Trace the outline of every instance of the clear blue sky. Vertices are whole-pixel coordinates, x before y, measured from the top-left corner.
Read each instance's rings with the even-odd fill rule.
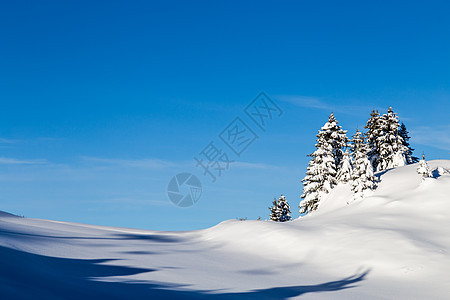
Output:
[[[31,217],[162,230],[184,230],[205,228],[226,219],[241,217],[266,219],[272,199],[284,193],[291,205],[293,216],[297,217],[301,183],[308,160],[306,155],[314,150],[315,135],[333,110],[340,124],[351,133],[363,127],[373,107],[385,112],[390,105],[409,129],[416,154],[426,153],[428,159],[450,159],[450,33],[449,4],[445,1],[381,1],[369,3],[357,1],[200,1],[3,1],[0,5],[0,209]],[[218,135],[238,115],[245,121],[244,108],[263,90],[277,102],[284,114],[268,123],[266,132],[253,128],[259,137],[240,157],[230,156],[236,162],[214,184],[196,167],[193,158],[211,141],[220,141]],[[203,196],[195,206],[182,209],[171,204],[165,193],[171,176],[181,172],[195,173],[203,183]]]

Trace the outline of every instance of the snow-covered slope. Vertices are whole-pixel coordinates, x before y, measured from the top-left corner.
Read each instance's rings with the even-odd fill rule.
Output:
[[[348,186],[338,186],[320,203],[319,210],[303,218],[288,223],[277,223],[266,221],[227,221],[206,230],[187,232],[162,232],[95,226],[17,217],[0,212],[0,299],[108,299],[165,298],[196,299],[200,298],[225,299],[283,299],[293,297],[304,299],[450,299],[450,175],[435,171],[436,178],[423,181],[416,172],[416,164],[380,173],[381,182],[375,192],[363,200],[349,203],[353,198]],[[450,161],[441,160],[429,162],[431,168],[442,167],[450,170]]]

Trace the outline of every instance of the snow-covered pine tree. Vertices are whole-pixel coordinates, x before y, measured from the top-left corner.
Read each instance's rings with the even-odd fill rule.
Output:
[[[318,204],[322,195],[328,193],[331,189],[334,182],[334,176],[336,175],[335,162],[330,149],[324,148],[320,148],[310,155],[312,158],[308,165],[306,175],[302,181],[303,183],[303,193],[300,197],[304,199],[300,203],[300,213],[308,213],[317,209],[318,208]]]
[[[401,123],[401,125],[399,129],[399,134],[403,139],[403,145],[408,149],[406,153],[406,158],[407,164],[411,164],[416,163],[420,160],[418,159],[420,158],[413,156],[413,153],[414,149],[412,149],[408,141],[409,141],[410,137],[408,134],[408,132],[404,123]]]
[[[417,173],[422,176],[422,180],[424,180],[427,178],[433,177],[432,174],[432,173],[425,159],[425,155],[423,153],[422,160],[419,161],[419,164],[417,169]]]
[[[403,145],[403,138],[399,134],[399,123],[397,115],[393,112],[392,107],[389,107],[387,114],[383,114],[383,121],[381,125],[381,128],[383,132],[383,135],[377,137],[378,148],[379,156],[379,160],[377,166],[377,171],[382,171],[387,169],[405,165],[406,163],[406,155],[408,148]]]
[[[279,218],[279,222],[284,222],[289,221],[292,219],[290,215],[291,211],[290,210],[290,206],[287,201],[285,196],[281,195],[281,196],[278,201]]]
[[[346,134],[348,130],[343,130],[341,126],[337,124],[339,123],[336,119],[333,113],[331,113],[328,120],[321,129],[324,133],[324,139],[331,145],[332,149],[333,156],[335,160],[336,169],[340,167],[344,156],[344,152],[348,145],[349,140]]]
[[[384,121],[382,117],[377,110],[373,109],[371,113],[365,127],[367,130],[366,137],[367,135],[367,142],[369,149],[368,155],[374,170],[376,170],[379,160],[379,147],[378,138],[384,134],[382,129]]]
[[[279,215],[280,215],[278,206],[278,202],[276,198],[274,198],[273,202],[271,207],[269,207],[270,213],[270,220],[273,221],[278,222],[279,220]]]
[[[365,143],[365,139],[363,133],[357,130],[355,134],[353,135],[351,143],[351,149],[354,159],[353,164],[353,168],[351,184],[351,189],[354,193],[354,199],[360,199],[364,197],[365,191],[369,190],[373,190],[376,186],[375,184],[376,180],[373,172],[373,168],[368,155],[370,152],[369,144]]]
[[[341,182],[346,183],[350,181],[352,176],[353,168],[352,159],[347,149],[344,153],[341,165],[337,174],[337,178],[338,182]]]
[[[319,131],[317,135],[316,151],[308,156],[313,157],[308,165],[306,175],[303,180],[303,193],[300,197],[304,199],[300,202],[300,213],[308,213],[317,209],[321,196],[329,192],[337,183],[336,177],[337,173],[337,168],[340,164],[342,159],[342,148],[346,146],[347,141],[346,132],[341,129],[332,112],[328,121]]]
[[[271,207],[269,207],[270,212],[271,212],[270,216],[270,220],[272,221],[279,222],[284,222],[289,221],[292,219],[290,215],[291,211],[290,210],[290,206],[287,201],[285,196],[281,195],[279,199],[274,198],[274,200]]]

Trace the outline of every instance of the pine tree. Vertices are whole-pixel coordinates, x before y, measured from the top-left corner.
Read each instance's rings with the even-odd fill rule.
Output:
[[[406,163],[406,159],[407,147],[403,145],[404,142],[402,137],[399,134],[399,123],[398,118],[393,111],[391,106],[390,108],[389,106],[388,113],[383,115],[383,121],[381,124],[381,129],[383,133],[381,136],[378,136],[376,141],[378,145],[377,149],[379,155],[377,167],[377,171],[382,171],[387,169],[405,165]]]
[[[373,168],[368,155],[370,152],[370,146],[365,143],[365,139],[363,135],[358,129],[354,135],[353,135],[351,143],[351,149],[354,159],[352,176],[351,185],[351,189],[354,193],[354,199],[360,199],[364,197],[365,191],[374,189],[376,186],[375,184],[376,180],[373,172]]]
[[[417,169],[417,173],[422,176],[422,180],[426,180],[424,179],[433,177],[432,174],[432,173],[425,159],[425,155],[423,153],[422,160],[419,161],[419,164]]]
[[[281,196],[278,200],[275,198],[272,204],[272,207],[269,207],[271,213],[270,216],[270,220],[277,222],[284,222],[289,221],[292,219],[290,215],[291,211],[290,210],[290,206],[287,201],[285,196],[281,195]]]
[[[347,145],[348,139],[346,135],[346,131],[342,130],[332,112],[327,122],[319,131],[317,135],[316,151],[308,156],[313,157],[308,165],[306,175],[303,181],[303,193],[300,197],[304,199],[300,202],[300,213],[308,213],[317,209],[319,201],[324,194],[328,193],[337,183],[336,174],[337,176],[337,169],[341,163],[343,155],[343,150]]]
[[[292,219],[290,215],[291,211],[290,210],[290,206],[287,201],[285,196],[281,195],[281,196],[278,201],[278,209],[280,214],[279,217],[279,222],[284,222],[289,221]]]
[[[346,152],[345,150],[341,165],[337,174],[337,178],[338,182],[341,182],[346,183],[350,181],[352,176],[353,168],[352,160],[350,155],[347,150]]]
[[[380,155],[379,150],[380,146],[379,145],[378,138],[382,136],[384,133],[382,129],[384,121],[377,110],[374,109],[371,113],[370,117],[365,127],[367,130],[366,137],[367,135],[367,142],[369,149],[368,155],[374,170],[376,169],[378,164]]]
[[[333,156],[335,160],[336,169],[340,167],[344,156],[344,152],[347,147],[349,141],[347,135],[346,136],[347,131],[342,129],[342,126],[338,125],[338,122],[332,112],[329,117],[328,121],[321,129],[324,133],[324,139],[331,145],[332,149]]]
[[[279,215],[278,202],[276,198],[274,198],[273,202],[271,207],[269,207],[270,213],[270,220],[273,221],[278,222],[279,220]]]
[[[317,209],[321,196],[329,192],[334,184],[335,181],[334,176],[336,175],[335,162],[333,158],[332,153],[327,147],[317,149],[314,153],[309,155],[312,158],[308,165],[305,178],[302,180],[303,184],[303,193],[300,197],[304,199],[300,204],[300,213],[308,213]]]
[[[409,141],[410,137],[408,134],[408,132],[404,123],[401,123],[401,125],[398,132],[399,134],[403,139],[403,145],[408,149],[406,153],[406,158],[407,164],[411,164],[416,163],[420,160],[418,159],[420,158],[413,156],[413,153],[414,149],[412,149],[408,141]]]

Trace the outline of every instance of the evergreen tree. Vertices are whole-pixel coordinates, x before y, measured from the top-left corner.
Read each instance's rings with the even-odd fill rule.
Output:
[[[286,196],[281,195],[281,196],[278,200],[275,198],[272,204],[272,207],[269,207],[271,213],[270,216],[270,220],[277,222],[284,222],[289,221],[292,219],[290,215],[291,211],[290,210],[290,206],[287,201],[285,197]]]
[[[427,178],[431,178],[432,176],[433,178],[432,173],[425,159],[425,155],[423,155],[421,160],[420,161],[417,169],[417,173],[422,176],[422,180],[424,180]]]
[[[303,193],[300,197],[304,199],[300,204],[300,213],[308,213],[317,209],[318,208],[318,204],[322,195],[328,193],[334,185],[336,173],[335,164],[330,147],[326,147],[317,149],[314,153],[310,154],[312,158],[308,165],[305,178],[302,180],[303,184]],[[315,145],[318,147],[319,143]]]
[[[373,172],[373,168],[368,155],[370,153],[370,149],[369,145],[365,143],[365,139],[363,135],[358,129],[355,134],[352,138],[351,145],[351,150],[354,158],[351,185],[351,189],[354,193],[354,199],[359,199],[363,198],[366,190],[371,190],[376,187],[375,182],[375,177]]]
[[[341,182],[346,183],[350,181],[352,176],[353,169],[352,160],[350,155],[348,151],[345,151],[344,154],[341,165],[337,174],[337,178],[338,182]]]
[[[287,201],[285,196],[281,195],[281,196],[278,201],[278,207],[280,215],[279,216],[279,222],[284,222],[289,221],[292,219],[290,215],[291,211],[290,210],[290,206]]]
[[[408,134],[408,132],[404,123],[401,123],[401,125],[398,132],[399,134],[403,139],[403,145],[408,149],[406,153],[406,158],[407,164],[411,164],[416,163],[420,160],[418,159],[420,158],[413,156],[413,153],[414,149],[412,149],[408,141],[409,141],[410,137]]]
[[[329,192],[337,183],[336,174],[337,176],[337,169],[341,163],[343,155],[342,149],[347,145],[346,131],[342,130],[332,112],[328,121],[319,131],[317,135],[316,151],[308,156],[313,157],[308,165],[306,175],[303,181],[303,193],[300,197],[304,199],[300,202],[300,213],[308,213],[317,209],[321,196]]]
[[[392,107],[389,106],[388,113],[383,115],[383,121],[381,124],[382,135],[377,137],[378,151],[378,158],[377,171],[380,171],[395,167],[402,166],[406,164],[406,154],[408,149],[404,144],[403,138],[399,134],[399,123],[397,115],[393,112]]]
[[[276,198],[274,198],[272,205],[269,209],[271,213],[270,214],[270,220],[273,221],[278,222],[279,220],[279,215],[280,215],[278,207],[278,202]]]
[[[338,122],[332,112],[329,117],[328,121],[321,129],[324,133],[324,139],[331,145],[332,149],[333,156],[335,160],[336,169],[340,167],[344,156],[344,152],[347,147],[349,141],[347,135],[346,136],[347,131],[342,129],[342,126],[338,125]]]
[[[378,164],[380,155],[379,154],[379,150],[380,148],[378,140],[384,133],[382,129],[384,121],[377,110],[374,109],[371,113],[370,117],[365,127],[367,130],[366,137],[367,135],[367,142],[369,149],[368,155],[374,170],[376,169]]]

